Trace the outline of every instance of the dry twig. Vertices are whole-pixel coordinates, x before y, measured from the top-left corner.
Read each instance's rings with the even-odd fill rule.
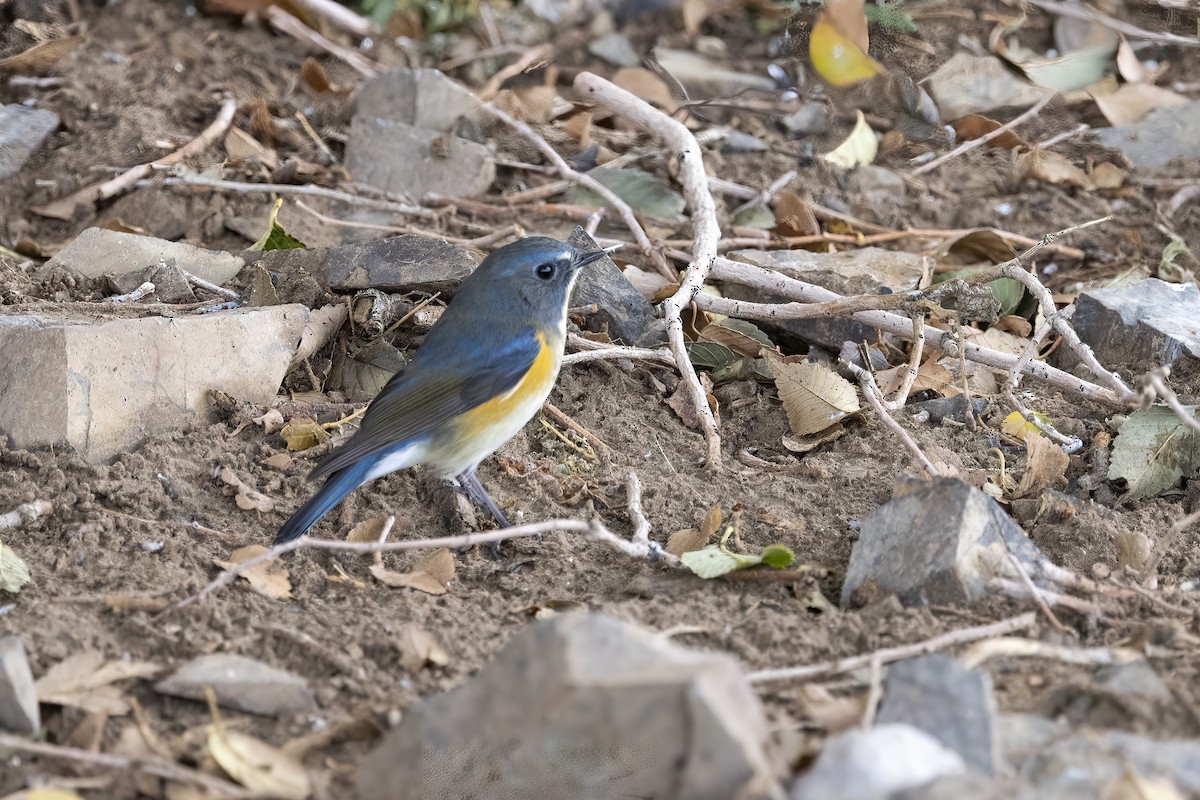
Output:
[[[28,523],[53,512],[53,504],[48,501],[39,500],[21,504],[12,511],[0,515],[0,531],[18,528],[23,524]]]
[[[342,60],[366,78],[373,78],[383,70],[382,65],[363,56],[353,49],[339,45],[306,25],[299,19],[277,5],[271,5],[262,11],[267,20],[278,30],[306,44],[312,45]]]
[[[1002,135],[1037,115],[1057,94],[1051,91],[1038,102],[1032,106],[1019,116],[978,138],[967,141],[948,153],[910,171],[909,176],[915,177],[928,173],[945,163]]]
[[[882,394],[871,372],[853,363],[841,361],[860,382],[865,397],[887,427],[892,430],[903,443],[917,462],[931,479],[940,477],[940,473],[908,433],[891,415],[885,406]]]
[[[370,208],[405,215],[429,219],[435,217],[435,212],[425,208],[357,195],[313,185],[299,185],[240,182],[209,178],[196,174],[186,174],[178,176],[165,178],[162,183],[168,186],[189,186],[204,187],[224,191],[247,193],[265,193],[281,195],[295,195],[320,197],[366,208]]]

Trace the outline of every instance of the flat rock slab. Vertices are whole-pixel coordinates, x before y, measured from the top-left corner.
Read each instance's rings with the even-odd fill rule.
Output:
[[[156,684],[154,689],[161,693],[204,702],[205,688],[211,686],[219,706],[266,716],[278,716],[312,710],[315,706],[313,694],[303,679],[289,672],[275,668],[256,660],[236,654],[212,654],[195,658],[183,665],[172,675]]]
[[[461,280],[476,269],[476,261],[465,251],[433,237],[407,234],[359,244],[327,248],[277,250],[259,254],[247,252],[245,257],[253,263],[285,276],[301,271],[310,275],[323,287],[337,291],[357,290],[371,288],[389,292],[415,291],[434,292],[454,292]]]
[[[993,775],[1000,771],[998,736],[996,729],[996,707],[990,675],[983,671],[969,668],[956,658],[942,653],[933,653],[896,664],[888,668],[884,685],[884,694],[877,718],[878,723],[904,723],[921,729],[958,754],[969,767],[985,775]]]
[[[0,182],[17,174],[31,155],[38,150],[47,137],[60,125],[59,116],[45,109],[31,109],[19,104],[0,105]]]
[[[353,116],[386,120],[438,132],[451,131],[463,116],[480,126],[491,124],[491,117],[474,93],[436,69],[412,69],[398,68],[381,74],[365,82],[355,95],[353,106]]]
[[[648,630],[596,614],[567,614],[530,626],[514,636],[500,655],[465,685],[406,709],[403,721],[365,761],[357,777],[359,800],[401,800],[405,798],[470,797],[479,800],[553,798],[690,800],[766,798],[774,782],[762,748],[768,733],[758,702],[734,660],[726,656],[687,650]]]
[[[193,275],[215,284],[222,285],[237,275],[244,265],[244,260],[238,256],[221,251],[206,250],[184,243],[93,227],[85,230],[42,266],[39,274],[46,274],[55,268],[66,269],[88,278],[97,278],[106,275],[118,276],[156,266],[161,263],[173,264]]]
[[[1200,127],[1200,100],[1181,105],[1156,108],[1136,123],[1118,128],[1097,128],[1092,133],[1104,145],[1118,149],[1137,167],[1143,168],[1162,166],[1175,159],[1200,159],[1200,137],[1195,136]]]
[[[1140,374],[1162,365],[1171,366],[1175,377],[1183,381],[1200,374],[1200,291],[1194,283],[1174,284],[1152,278],[1130,285],[1086,291],[1077,299],[1073,324],[1082,341],[1089,345],[1104,365]]]
[[[0,316],[0,430],[17,449],[68,445],[92,462],[102,462],[134,449],[153,434],[212,420],[211,390],[218,390],[248,402],[267,404],[275,398],[308,317],[308,309],[297,304],[173,318],[114,319],[106,321],[65,320],[42,315]]]
[[[780,251],[742,250],[729,253],[728,258],[778,272],[788,277],[816,285],[842,295],[875,294],[885,290],[898,292],[917,288],[926,267],[924,256],[869,247],[832,254],[800,250]],[[874,340],[875,330],[847,318],[834,319],[818,318],[802,320],[774,320],[757,324],[774,326],[807,341],[838,352],[846,341],[857,342]],[[724,294],[731,299],[759,302],[787,302],[786,297],[727,282],[723,287]]]
[[[35,682],[29,665],[26,651],[20,637],[13,635],[0,639],[0,729],[19,734],[36,734],[40,727],[40,712]]]
[[[606,330],[614,340],[632,346],[654,347],[666,342],[665,328],[655,316],[653,306],[630,281],[609,257],[604,257],[581,270],[571,297],[571,306],[597,305],[599,312],[589,317],[589,323],[596,323],[599,329]],[[586,251],[598,250],[600,246],[578,225],[567,241],[571,244]]]
[[[941,478],[886,503],[862,521],[859,539],[854,543],[841,598],[842,608],[869,603],[881,595],[896,594],[903,604],[969,604],[990,595],[989,583],[996,578],[1021,580],[1008,554],[1013,553],[1036,583],[1044,571],[1045,559],[1024,533],[992,498],[956,478]]]
[[[869,730],[851,730],[830,738],[812,767],[795,782],[790,795],[791,800],[881,800],[904,790],[922,785],[941,777],[966,773],[966,766],[960,757],[926,732],[907,724],[878,724]]]
[[[382,190],[418,199],[429,193],[454,197],[471,197],[485,193],[495,179],[496,171],[490,150],[482,144],[441,131],[422,128],[400,122],[368,116],[356,116],[352,119],[349,139],[346,145],[346,165],[355,181]]]

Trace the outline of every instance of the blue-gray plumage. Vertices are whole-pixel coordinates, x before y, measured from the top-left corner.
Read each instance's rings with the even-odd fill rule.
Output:
[[[466,279],[409,364],[393,377],[367,408],[361,426],[345,444],[317,465],[310,477],[327,481],[279,530],[274,543],[281,544],[301,536],[354,489],[375,478],[417,464],[427,464],[443,476],[456,478],[475,502],[487,507],[501,527],[509,525],[474,474],[477,465],[514,435],[537,413],[553,386],[562,360],[570,292],[580,268],[604,256],[606,251],[585,252],[549,237],[528,237],[497,249]]]

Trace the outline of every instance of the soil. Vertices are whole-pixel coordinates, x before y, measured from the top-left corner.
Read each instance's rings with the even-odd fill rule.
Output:
[[[318,712],[277,720],[229,714],[240,728],[279,745],[320,730],[332,740],[306,758],[321,797],[347,797],[355,768],[393,712],[466,681],[518,630],[551,608],[583,606],[662,630],[685,627],[676,640],[693,647],[730,653],[751,669],[801,664],[861,653],[1016,614],[1027,605],[999,597],[972,608],[904,608],[888,598],[861,610],[842,613],[835,606],[859,520],[892,497],[892,477],[912,469],[902,444],[873,416],[851,422],[845,435],[798,462],[778,444],[787,424],[774,389],[748,380],[719,387],[725,470],[718,476],[703,469],[704,441],[665,405],[678,380],[671,371],[626,363],[566,368],[550,400],[610,446],[612,456],[585,460],[535,422],[479,469],[494,498],[520,521],[598,514],[614,531],[628,536],[625,477],[636,470],[655,538],[698,525],[710,507],[740,508],[739,534],[748,549],[782,541],[817,569],[810,580],[705,580],[619,555],[605,546],[566,534],[506,543],[498,560],[482,547],[458,552],[452,591],[440,596],[383,587],[368,574],[370,558],[303,550],[287,557],[293,600],[270,600],[239,582],[182,611],[161,608],[208,583],[237,546],[269,543],[277,527],[312,490],[303,453],[282,470],[263,463],[285,449],[278,435],[224,421],[158,436],[111,464],[94,465],[64,450],[22,452],[0,447],[0,512],[32,500],[53,500],[53,513],[4,536],[28,561],[35,581],[0,610],[0,630],[23,637],[36,676],[84,648],[170,666],[206,652],[238,652],[303,676],[316,692]],[[87,226],[110,221],[163,237],[239,252],[249,242],[233,231],[239,220],[265,220],[270,197],[176,190],[152,183],[65,223],[38,216],[31,209],[188,141],[210,122],[220,104],[214,87],[238,97],[242,129],[260,98],[280,120],[304,109],[335,149],[349,117],[343,104],[308,93],[296,78],[304,59],[315,56],[338,86],[356,82],[349,68],[255,22],[204,14],[184,3],[128,0],[106,6],[78,3],[86,41],[53,69],[62,85],[46,89],[0,84],[0,102],[19,102],[31,96],[63,117],[63,125],[0,194],[0,245],[47,256]],[[1088,257],[1063,261],[1052,286],[1057,290],[1158,262],[1164,243],[1156,211],[1183,178],[1196,179],[1200,166],[1186,163],[1139,175],[1132,192],[1120,199],[1012,177],[1011,154],[982,147],[946,165],[903,199],[861,195],[822,167],[802,166],[801,179],[811,196],[879,224],[923,228],[999,227],[1033,237],[1115,212],[1117,219],[1069,238]],[[1192,621],[1148,599],[1127,601],[1103,621],[1063,612],[1071,637],[1086,646],[1169,641],[1154,664],[1187,713],[1167,722],[1124,717],[1114,724],[1163,736],[1200,736],[1200,661],[1186,655]],[[1029,535],[1054,562],[1085,574],[1123,568],[1115,534],[1134,531],[1159,546],[1172,522],[1197,506],[1195,481],[1163,497],[1030,526]],[[398,538],[452,535],[463,532],[442,491],[411,471],[377,480],[317,527],[317,536],[338,536],[366,517],[396,514]],[[987,42],[989,14],[1013,13],[998,1],[944,5],[912,3],[925,50],[881,35],[878,57],[924,75],[954,52],[963,36]],[[993,670],[1002,711],[1042,709],[1054,691],[1087,684],[1092,668],[1012,659]],[[1025,451],[997,434],[1008,408],[994,403],[984,414],[981,433],[902,420],[921,445],[948,447],[970,468],[993,468],[997,446],[1020,475]],[[181,760],[198,759],[209,714],[203,704],[162,698],[144,683],[128,684],[154,734]],[[52,302],[84,302],[103,289],[53,276],[41,280],[0,256],[0,313],[46,312]],[[712,173],[752,186],[765,186],[796,163],[797,144],[769,131],[772,153],[713,156]],[[575,221],[510,214],[491,219],[446,214],[429,231],[470,238],[516,221],[527,230],[564,237]],[[1104,428],[1112,412],[1036,386],[1040,404],[1067,431],[1089,437]],[[767,43],[744,19],[719,17],[706,30],[726,39],[738,65],[760,68],[767,62]],[[400,629],[411,622],[432,631],[450,655],[447,665],[402,669]],[[21,759],[0,770],[0,794],[16,791],[39,777],[96,773],[64,762]],[[1193,533],[1172,544],[1159,567],[1162,586],[1200,579],[1200,551]],[[1031,142],[1071,129],[1082,120],[1078,107],[1057,102],[1020,131]],[[225,465],[277,502],[269,513],[241,510],[217,475]],[[344,232],[289,208],[281,219],[291,232],[313,245],[341,241]],[[45,723],[50,741],[79,743],[83,712],[46,706]],[[802,690],[782,687],[763,694],[770,713],[781,723],[807,717]],[[558,58],[564,74],[594,65],[578,31],[562,38]],[[1200,62],[1178,51],[1154,48],[1181,84],[1200,81]],[[772,473],[744,465],[734,456],[742,449],[808,469]],[[1200,241],[1200,208],[1194,203],[1176,218],[1176,232],[1194,245]],[[1063,147],[1073,162],[1121,157],[1084,139]],[[1092,452],[1073,457],[1066,492],[1089,499],[1076,480],[1092,471]],[[314,163],[321,157],[311,140],[301,136],[277,146]],[[687,45],[667,16],[650,18],[666,45]],[[132,797],[131,784],[119,783],[81,792],[88,797]],[[99,747],[109,751],[130,719],[104,724]],[[0,58],[29,46],[11,29],[0,35]],[[1188,24],[1147,14],[1138,23],[1159,30]],[[401,572],[421,556],[397,554],[384,561]],[[0,2],[3,23],[25,4]],[[1175,592],[1170,601],[1193,611],[1197,601]],[[375,52],[385,63],[400,63],[396,52]],[[285,385],[308,389],[303,374]]]

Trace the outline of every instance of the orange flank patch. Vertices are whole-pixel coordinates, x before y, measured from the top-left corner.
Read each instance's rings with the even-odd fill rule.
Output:
[[[466,412],[461,416],[455,438],[488,439],[493,428],[505,428],[514,417],[519,417],[521,426],[531,418],[541,406],[552,387],[557,374],[558,360],[555,356],[555,348],[548,346],[544,333],[538,333],[539,352],[525,376],[513,389]]]

